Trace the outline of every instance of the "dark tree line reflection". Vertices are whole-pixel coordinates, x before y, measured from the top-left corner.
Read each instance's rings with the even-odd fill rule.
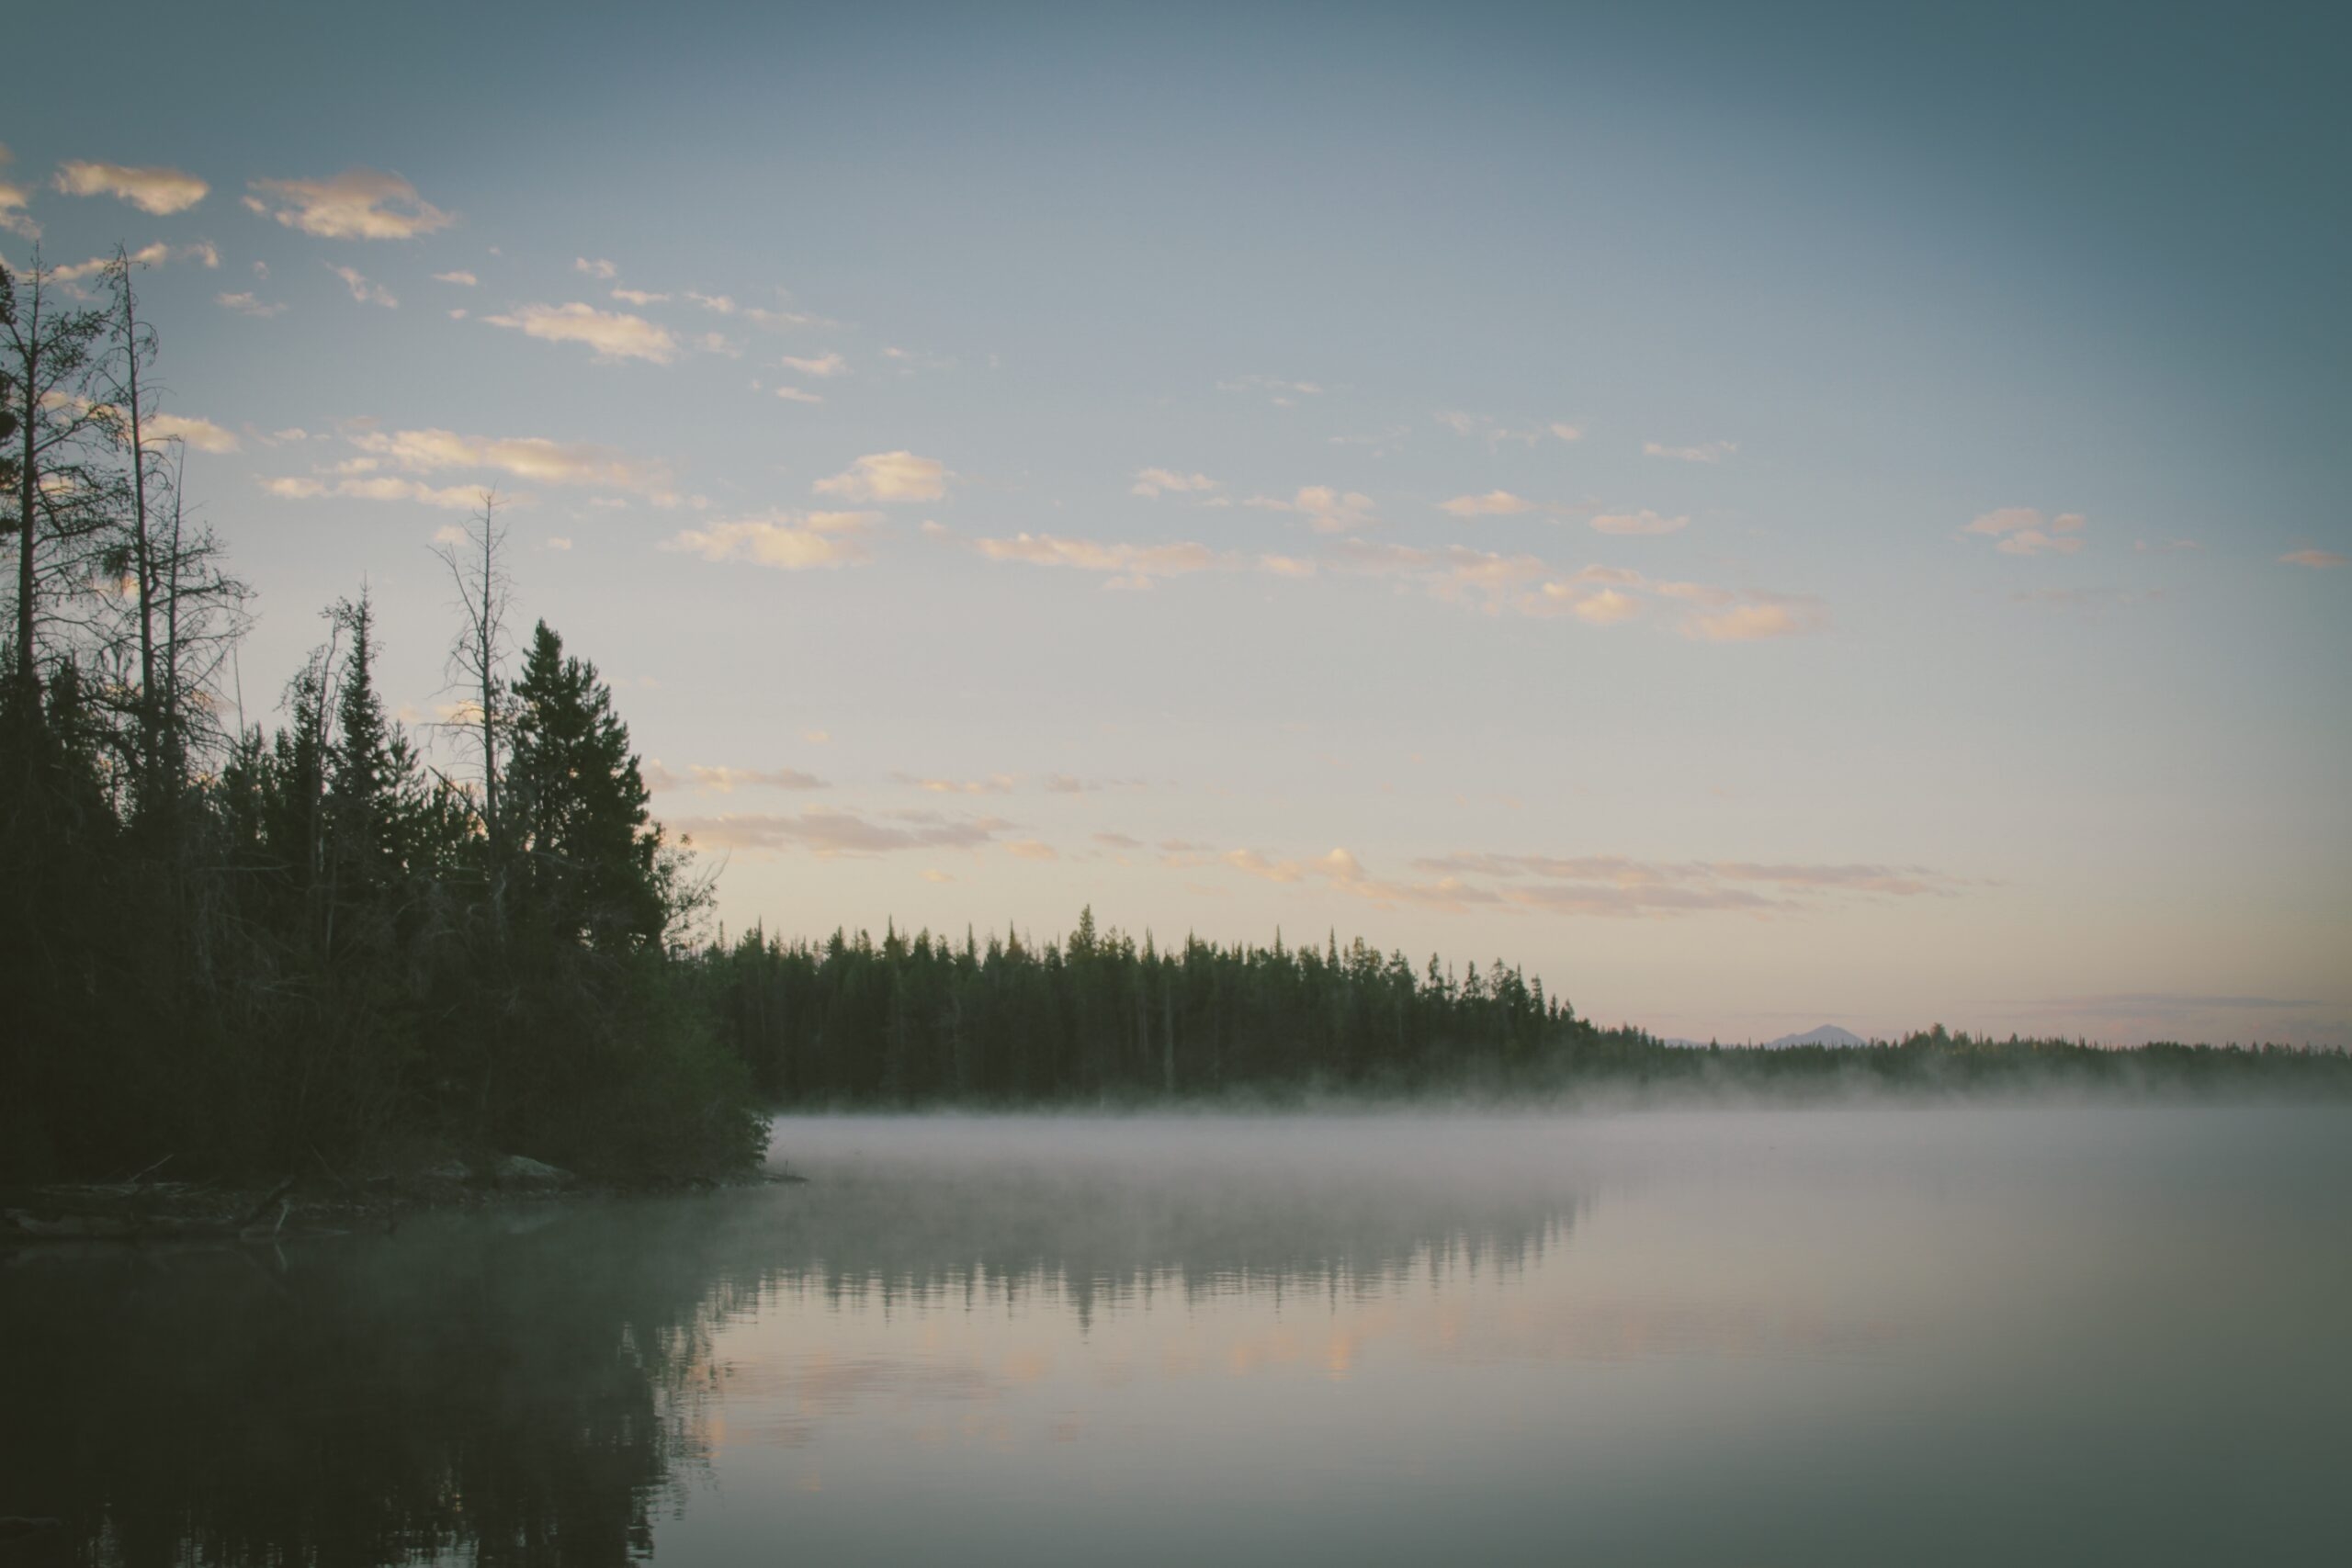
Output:
[[[708,1458],[696,1433],[718,1388],[709,1355],[715,1331],[777,1290],[820,1291],[847,1310],[894,1316],[912,1303],[978,1311],[1071,1310],[1083,1324],[1108,1308],[1175,1295],[1268,1292],[1307,1296],[1384,1291],[1412,1273],[1519,1269],[1564,1241],[1576,1207],[1569,1193],[1498,1172],[1479,1179],[1417,1179],[1380,1161],[1376,1140],[1363,1158],[1292,1163],[971,1157],[937,1165],[850,1157],[829,1163],[809,1185],[425,1217],[389,1235],[352,1235],[285,1248],[28,1250],[0,1257],[0,1337],[13,1363],[0,1421],[0,1514],[57,1516],[60,1529],[0,1546],[5,1562],[368,1564],[462,1556],[484,1563],[620,1563],[647,1556],[662,1515],[685,1506]]]

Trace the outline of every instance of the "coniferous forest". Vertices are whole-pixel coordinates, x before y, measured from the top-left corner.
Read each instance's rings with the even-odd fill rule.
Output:
[[[0,1178],[124,1174],[171,1156],[187,1171],[348,1170],[444,1149],[505,1150],[617,1177],[723,1175],[757,1162],[770,1106],[1126,1104],[1214,1097],[1291,1100],[1308,1094],[1544,1093],[1616,1083],[1972,1088],[2041,1077],[2341,1093],[2352,1081],[2342,1054],[2157,1045],[2132,1052],[1933,1032],[1863,1050],[1692,1051],[1589,1021],[1513,966],[1416,964],[1357,942],[1238,947],[1099,931],[1088,910],[1065,939],[1011,933],[704,941],[710,883],[654,820],[628,731],[595,667],[543,622],[526,627],[492,496],[442,561],[463,611],[449,634],[462,706],[432,765],[376,691],[379,628],[364,589],[326,608],[319,647],[287,680],[274,726],[243,725],[223,692],[229,656],[254,607],[218,538],[185,507],[177,447],[151,434],[157,336],[139,312],[134,263],[119,255],[96,294],[62,291],[38,266],[0,276],[0,536],[12,558],[0,706]]]

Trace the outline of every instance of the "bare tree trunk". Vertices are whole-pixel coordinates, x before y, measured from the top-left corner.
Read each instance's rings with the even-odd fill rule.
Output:
[[[495,715],[497,701],[494,648],[495,635],[494,570],[495,563],[494,494],[485,493],[482,511],[481,581],[481,600],[477,624],[482,656],[480,660],[479,683],[483,767],[485,831],[493,865],[498,863],[500,847]]]
[[[17,383],[20,398],[19,531],[17,618],[17,680],[25,723],[36,721],[40,686],[34,656],[37,506],[39,496],[39,392],[42,343],[40,320],[45,281],[37,254],[33,266],[28,270],[29,307],[16,339],[21,349]]]
[[[132,486],[133,563],[138,581],[141,687],[137,714],[140,793],[141,807],[152,807],[158,782],[160,750],[157,734],[155,645],[153,606],[157,575],[148,524],[146,453],[143,446],[143,414],[139,376],[143,347],[139,338],[130,260],[119,244],[114,268],[119,301]]]
[[[185,761],[180,722],[180,631],[179,619],[183,540],[180,474],[175,470],[172,486],[171,534],[167,562],[169,580],[165,592],[165,626],[163,712],[167,728],[164,739],[166,768],[175,794],[185,778]],[[175,464],[184,463],[184,450]]]

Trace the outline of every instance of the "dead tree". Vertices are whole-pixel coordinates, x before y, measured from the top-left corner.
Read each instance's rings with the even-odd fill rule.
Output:
[[[479,750],[481,769],[479,804],[493,908],[499,908],[504,840],[501,813],[500,764],[506,719],[504,668],[512,651],[504,626],[513,588],[503,562],[504,528],[496,522],[500,502],[494,490],[484,491],[480,509],[462,530],[452,530],[436,550],[457,591],[461,621],[447,666],[450,683],[466,694],[465,716],[452,726]]]

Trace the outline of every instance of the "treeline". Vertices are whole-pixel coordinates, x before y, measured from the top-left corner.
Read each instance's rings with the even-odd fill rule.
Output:
[[[220,672],[244,624],[248,592],[181,506],[177,446],[154,437],[153,334],[139,315],[132,264],[118,255],[97,304],[67,299],[40,265],[0,275],[0,537],[15,565],[0,694],[0,1178],[128,1173],[170,1156],[176,1174],[270,1171],[345,1181],[377,1160],[513,1151],[592,1171],[688,1176],[745,1168],[765,1143],[748,1077],[680,983],[672,945],[707,892],[648,814],[646,787],[606,684],[543,623],[514,648],[501,531],[491,498],[445,561],[465,610],[451,649],[465,776],[429,767],[375,690],[378,627],[365,593],[328,610],[323,642],[288,684],[274,729],[228,721]]]
[[[2340,1052],[2157,1044],[2120,1051],[2063,1039],[1984,1038],[1936,1027],[1894,1043],[1761,1050],[1671,1045],[1634,1027],[1600,1028],[1505,962],[1454,972],[1434,956],[1418,969],[1401,952],[1384,955],[1362,942],[1221,946],[1189,936],[1179,945],[1098,929],[1089,908],[1066,939],[1031,942],[1013,931],[942,940],[928,932],[836,933],[821,945],[753,931],[702,950],[692,965],[707,1008],[770,1102],[802,1107],[1084,1104],[1217,1100],[1297,1102],[1321,1096],[1461,1095],[1498,1098],[1659,1088],[1812,1095],[1859,1088],[1927,1091],[2078,1087],[2352,1093],[2352,1058]]]

